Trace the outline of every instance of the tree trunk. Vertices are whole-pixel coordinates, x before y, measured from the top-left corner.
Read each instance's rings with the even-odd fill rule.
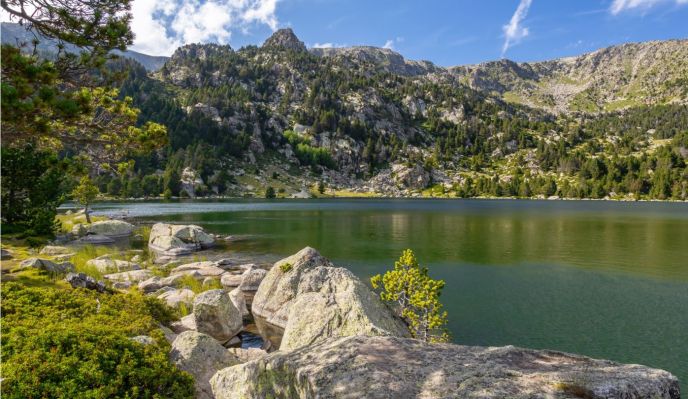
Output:
[[[88,205],[86,205],[84,209],[85,216],[86,218],[86,222],[90,224],[91,222],[90,214],[89,213]]]

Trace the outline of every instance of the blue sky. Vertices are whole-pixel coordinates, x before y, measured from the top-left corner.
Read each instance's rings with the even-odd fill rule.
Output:
[[[464,0],[366,0],[134,0],[133,10],[135,17],[133,28],[138,37],[134,49],[151,54],[169,55],[178,45],[190,42],[213,42],[228,43],[235,48],[248,44],[260,44],[277,28],[290,27],[309,47],[367,45],[391,47],[409,59],[425,59],[444,66],[476,63],[504,57],[519,61],[541,60],[577,54],[624,42],[688,37],[688,0]]]

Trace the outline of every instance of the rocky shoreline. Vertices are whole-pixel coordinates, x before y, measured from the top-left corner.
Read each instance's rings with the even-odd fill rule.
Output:
[[[403,398],[533,398],[680,398],[678,379],[668,372],[639,365],[628,365],[559,352],[508,347],[478,347],[449,344],[431,344],[412,339],[406,326],[385,303],[349,270],[336,266],[310,246],[273,264],[243,263],[230,258],[211,261],[201,260],[185,263],[176,260],[180,255],[199,254],[215,245],[218,238],[193,225],[154,224],[147,241],[149,260],[144,253],[125,260],[107,254],[86,262],[103,274],[101,282],[84,273],[76,273],[69,259],[75,245],[107,243],[105,239],[134,235],[135,225],[122,221],[107,220],[74,227],[70,242],[63,246],[45,246],[40,256],[24,260],[20,266],[64,274],[71,287],[115,293],[119,290],[137,289],[144,294],[157,297],[169,306],[183,310],[181,319],[161,328],[171,345],[170,361],[193,376],[198,398]],[[136,336],[131,338],[145,346],[154,341],[150,336]],[[55,261],[62,255],[63,263]]]

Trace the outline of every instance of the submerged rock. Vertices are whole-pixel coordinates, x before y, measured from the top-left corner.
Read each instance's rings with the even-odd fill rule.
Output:
[[[114,244],[116,241],[112,238],[104,235],[94,234],[93,235],[89,234],[82,237],[75,241],[76,242],[82,244],[104,245],[109,244]]]
[[[326,338],[356,335],[387,335],[405,337],[409,336],[408,329],[372,291],[347,269],[334,267],[330,261],[320,255],[315,249],[307,247],[296,254],[277,262],[266,275],[254,297],[251,308],[259,327],[267,331],[271,325],[285,330],[279,344],[270,332],[261,331],[261,335],[271,338],[276,346],[281,350],[290,350],[317,342]]]
[[[156,223],[151,230],[148,246],[159,254],[165,256],[176,256],[189,254],[194,251],[210,247],[214,244],[214,239],[206,233],[201,227],[193,225],[176,225],[160,223]]]
[[[194,299],[193,308],[193,312],[196,328],[198,331],[209,335],[223,343],[229,340],[240,332],[243,326],[241,313],[233,304],[228,294],[222,289],[205,291],[201,293]]]
[[[327,340],[316,345],[289,352],[277,352],[254,361],[220,370],[210,381],[216,399],[256,399],[271,396],[309,398],[522,398],[649,398],[676,399],[680,397],[678,380],[668,372],[639,365],[628,365],[558,352],[506,347],[477,347],[448,344],[432,344],[405,338],[356,336]]]
[[[172,343],[172,347],[170,353],[170,360],[180,369],[189,373],[194,377],[196,398],[214,398],[209,382],[212,376],[219,370],[239,363],[239,359],[235,356],[211,337],[205,334],[194,331],[186,331],[179,334]]]

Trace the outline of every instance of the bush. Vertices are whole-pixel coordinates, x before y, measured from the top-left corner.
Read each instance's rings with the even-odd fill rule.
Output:
[[[265,198],[270,199],[272,199],[276,197],[275,191],[273,187],[272,186],[268,186],[265,192]]]
[[[3,371],[2,398],[189,398],[193,396],[193,378],[173,366],[168,359],[169,345],[157,327],[158,323],[171,321],[176,315],[158,300],[135,293],[109,295],[87,290],[26,287],[14,282],[3,283],[2,341],[3,355]],[[131,340],[130,337],[143,334],[153,336],[155,344],[145,346]]]

